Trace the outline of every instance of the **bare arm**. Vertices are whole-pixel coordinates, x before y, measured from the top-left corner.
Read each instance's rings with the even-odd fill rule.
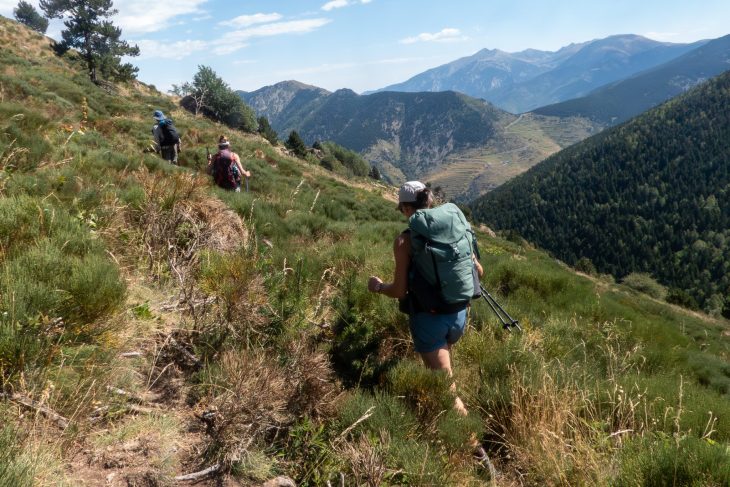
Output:
[[[234,152],[233,157],[233,159],[237,166],[240,174],[245,177],[247,177],[247,178],[251,176],[250,172],[245,170],[242,165],[240,161],[240,157],[236,154]]]
[[[408,269],[410,261],[410,236],[406,234],[400,234],[395,240],[393,247],[395,262],[395,268],[393,282],[389,283],[385,283],[379,278],[375,276],[371,276],[368,283],[368,290],[372,292],[378,292],[392,298],[400,299],[406,297],[408,286]]]
[[[478,276],[481,278],[483,276],[484,272],[483,268],[479,261],[475,258],[477,257],[473,255],[473,260],[472,258],[475,267],[476,267],[478,274]]]

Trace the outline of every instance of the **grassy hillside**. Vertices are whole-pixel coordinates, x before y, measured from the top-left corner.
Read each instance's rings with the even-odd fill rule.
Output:
[[[500,485],[726,485],[730,479],[730,343],[727,323],[665,305],[604,279],[585,278],[528,245],[480,235],[486,285],[523,325],[524,334],[505,334],[481,302],[472,307],[469,331],[453,351],[458,392],[471,412],[467,419],[454,413],[447,379],[424,370],[411,350],[406,319],[391,301],[366,291],[366,276],[392,274],[392,240],[406,225],[392,203],[392,190],[363,181],[337,181],[320,168],[281,155],[260,138],[231,132],[231,142],[253,174],[250,193],[228,193],[215,189],[201,172],[206,147],[225,129],[177,110],[172,100],[143,85],[125,86],[110,94],[89,83],[73,57],[54,58],[45,38],[0,18],[0,206],[0,393],[0,485],[175,485],[174,476],[217,466],[205,485],[258,485],[277,475],[288,475],[300,485],[336,485],[343,476],[347,485],[485,485],[486,473],[474,464],[466,439],[474,432],[494,459]],[[171,167],[147,151],[152,109],[171,113],[184,136],[180,168]]]

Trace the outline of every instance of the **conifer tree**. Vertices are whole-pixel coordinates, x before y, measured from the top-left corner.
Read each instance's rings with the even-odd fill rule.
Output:
[[[278,145],[278,135],[276,131],[272,128],[268,120],[265,116],[258,117],[258,133],[262,136],[267,140],[273,145]]]
[[[44,35],[48,27],[49,21],[45,18],[29,3],[21,0],[13,11],[13,13],[17,21],[26,25],[32,29]]]
[[[306,157],[307,151],[306,145],[301,138],[297,131],[292,131],[289,136],[285,144],[287,148],[293,152],[298,157],[302,158]]]
[[[378,168],[377,167],[373,165],[370,170],[369,175],[370,178],[376,180],[381,180],[382,177],[380,172]]]
[[[137,68],[128,63],[121,64],[121,56],[139,56],[139,47],[131,46],[125,41],[121,40],[121,29],[113,25],[109,18],[117,13],[111,0],[40,0],[40,6],[47,17],[65,19],[64,24],[66,28],[62,33],[62,42],[61,47],[65,49],[74,48],[78,49],[87,65],[90,79],[94,82],[98,81],[99,74],[106,77],[123,80],[136,77]]]

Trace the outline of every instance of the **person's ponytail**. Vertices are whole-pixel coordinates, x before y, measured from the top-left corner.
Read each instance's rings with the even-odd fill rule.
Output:
[[[425,188],[416,194],[416,200],[413,205],[416,210],[422,209],[426,209],[430,207],[433,201],[432,193],[429,188]]]

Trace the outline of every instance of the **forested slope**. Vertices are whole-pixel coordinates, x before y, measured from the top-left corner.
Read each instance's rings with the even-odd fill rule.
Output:
[[[621,126],[603,133],[558,153],[526,173],[475,202],[473,206],[476,217],[501,229],[513,229],[570,264],[582,257],[590,258],[599,270],[620,277],[634,271],[649,272],[665,284],[687,291],[708,310],[728,312],[730,283],[730,73],[726,73],[704,84],[686,95],[673,100]]]

